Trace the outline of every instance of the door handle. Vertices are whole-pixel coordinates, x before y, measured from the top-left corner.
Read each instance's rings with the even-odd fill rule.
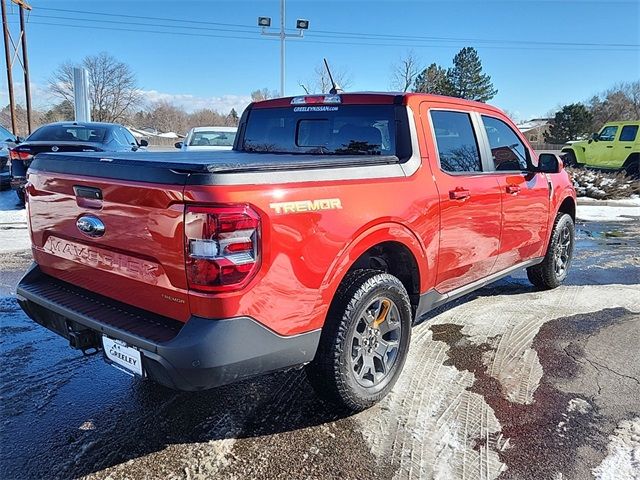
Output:
[[[625,146],[624,148],[629,149],[633,148],[630,146]]]
[[[517,185],[507,185],[506,189],[507,193],[512,194],[518,194],[520,191],[521,190],[519,186]]]
[[[613,146],[611,145],[607,145],[606,148],[613,148]]]
[[[453,190],[449,190],[450,199],[457,200],[463,200],[470,197],[470,191],[460,187],[457,187]]]

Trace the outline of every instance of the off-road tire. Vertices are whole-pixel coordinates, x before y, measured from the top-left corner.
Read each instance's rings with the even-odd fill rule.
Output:
[[[408,294],[404,286],[396,277],[380,271],[367,269],[350,272],[342,282],[337,291],[328,313],[314,361],[306,367],[307,376],[317,394],[325,400],[348,411],[361,411],[373,405],[383,398],[392,388],[400,374],[406,358],[410,340],[412,320],[412,311]],[[354,330],[361,324],[368,307],[379,298],[390,300],[395,307],[396,325],[400,324],[400,330],[395,361],[379,384],[368,387],[361,385],[354,370],[353,355]]]
[[[561,153],[563,154],[562,158],[565,166],[568,166],[574,168],[580,168],[580,164],[577,161],[575,154],[572,150],[569,150]]]
[[[548,248],[544,259],[540,264],[527,268],[527,274],[528,278],[533,285],[540,289],[546,290],[555,288],[562,284],[566,278],[572,260],[575,243],[575,228],[574,223],[570,215],[561,212],[556,216]],[[558,271],[558,262],[559,248],[566,252],[566,259],[563,263],[562,273]],[[564,245],[566,232],[569,236],[569,242],[568,247]]]
[[[623,169],[626,176],[632,179],[640,179],[640,161],[637,155],[635,157],[627,161]]]

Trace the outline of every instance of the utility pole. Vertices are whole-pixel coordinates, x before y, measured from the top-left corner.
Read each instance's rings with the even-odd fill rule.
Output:
[[[283,98],[285,95],[285,42],[287,38],[303,38],[303,32],[309,28],[309,21],[305,19],[297,19],[296,22],[297,34],[287,34],[285,30],[285,21],[286,11],[285,0],[280,0],[280,32],[267,32],[266,29],[271,26],[271,17],[258,17],[258,26],[262,27],[261,34],[265,36],[276,36],[280,38],[280,94]]]
[[[13,63],[17,59],[23,69],[25,88],[25,95],[27,115],[27,129],[30,135],[32,128],[32,115],[29,70],[24,10],[31,11],[32,7],[24,0],[11,0],[11,2],[17,5],[19,9],[20,31],[18,42],[14,42],[12,38],[7,18],[6,5],[6,0],[0,0],[3,28],[4,45],[9,97],[12,131],[17,136],[17,125],[15,109],[16,105],[13,87]]]

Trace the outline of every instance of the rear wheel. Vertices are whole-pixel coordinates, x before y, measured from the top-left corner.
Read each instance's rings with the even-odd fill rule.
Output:
[[[557,287],[566,279],[573,255],[575,239],[575,227],[571,216],[565,213],[559,213],[556,218],[549,246],[543,262],[532,267],[527,268],[527,274],[529,279],[533,285],[541,289],[552,289]]]
[[[370,407],[381,399],[390,391],[400,374],[406,358],[411,332],[411,308],[408,295],[402,283],[394,276],[374,270],[358,270],[347,275],[338,290],[330,308],[314,361],[307,366],[307,376],[319,396],[351,411],[358,411]]]
[[[640,162],[637,156],[627,161],[624,167],[624,171],[626,176],[633,179],[640,179]]]

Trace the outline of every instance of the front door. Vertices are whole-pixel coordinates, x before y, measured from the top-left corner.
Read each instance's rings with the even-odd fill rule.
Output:
[[[587,165],[606,168],[610,165],[613,155],[614,141],[618,132],[619,127],[615,125],[609,125],[604,127],[598,135],[598,139],[591,142],[586,149],[585,155]]]
[[[437,166],[432,162],[440,203],[440,239],[436,285],[437,292],[446,293],[485,277],[492,271],[498,254],[501,228],[501,193],[497,178],[484,174],[476,132],[478,119],[467,112],[448,110],[444,107],[422,112],[422,117],[430,120],[435,142],[434,152],[428,152],[438,158]]]
[[[499,184],[502,198],[502,228],[499,255],[493,272],[499,272],[527,260],[545,255],[545,250],[550,202],[550,187],[545,174],[528,171],[529,158],[531,154],[520,137],[506,122],[493,116],[483,114],[481,118],[490,148],[494,175]]]

